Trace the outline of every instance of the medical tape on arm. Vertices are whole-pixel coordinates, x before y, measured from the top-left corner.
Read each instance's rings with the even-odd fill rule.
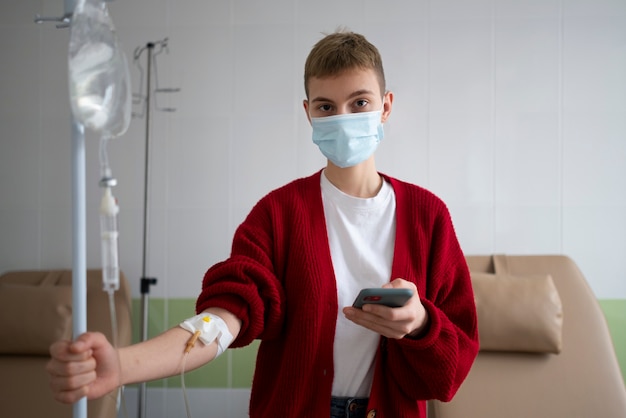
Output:
[[[217,357],[222,354],[229,346],[233,340],[233,337],[223,319],[216,315],[207,313],[203,313],[185,320],[178,326],[194,334],[198,331],[200,332],[199,339],[206,345],[210,344],[214,341],[216,341],[218,346],[216,358]]]

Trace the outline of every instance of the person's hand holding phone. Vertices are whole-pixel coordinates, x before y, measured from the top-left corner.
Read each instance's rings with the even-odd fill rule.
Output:
[[[428,316],[427,312],[421,303],[420,298],[414,283],[398,278],[389,283],[382,286],[385,289],[410,289],[413,294],[403,306],[397,307],[391,307],[376,303],[367,303],[367,299],[360,309],[353,306],[343,308],[343,312],[346,318],[357,324],[362,326],[389,338],[400,339],[406,336],[414,336],[419,335],[428,323]]]

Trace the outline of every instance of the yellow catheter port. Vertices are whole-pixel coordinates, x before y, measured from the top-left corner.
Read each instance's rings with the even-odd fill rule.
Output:
[[[199,331],[195,331],[193,335],[191,336],[186,345],[185,351],[185,354],[189,353],[192,348],[194,347],[195,343],[199,337],[201,333],[200,329]]]

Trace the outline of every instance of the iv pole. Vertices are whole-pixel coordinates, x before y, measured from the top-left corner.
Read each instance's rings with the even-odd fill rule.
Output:
[[[141,300],[141,341],[148,340],[148,328],[149,300],[150,286],[157,284],[157,279],[153,277],[147,277],[147,254],[149,214],[148,209],[149,173],[149,153],[150,121],[151,105],[152,77],[153,70],[156,77],[156,68],[152,68],[154,57],[167,47],[168,37],[162,40],[155,42],[149,42],[143,47],[136,48],[134,55],[134,61],[137,62],[143,52],[147,50],[146,89],[146,94],[144,98],[139,93],[139,97],[143,102],[145,117],[145,149],[144,174],[143,243],[142,276],[140,284]],[[142,382],[139,386],[138,397],[138,418],[146,418],[147,402],[147,394],[146,383]],[[177,88],[165,89],[159,88],[157,79],[155,92],[171,93],[181,90]],[[174,108],[161,108],[157,106],[157,110],[173,112]],[[156,46],[160,47],[157,53],[153,53]],[[143,114],[134,114],[134,116],[140,117]]]
[[[72,208],[73,227],[72,231],[73,237],[72,301],[73,305],[73,336],[78,336],[87,331],[86,282],[86,226],[85,169],[85,144],[84,127],[72,117],[72,197],[73,203]],[[87,398],[83,397],[73,405],[73,418],[87,418]]]
[[[150,113],[151,68],[152,54],[154,43],[149,43],[146,45],[147,51],[147,87],[145,109],[146,114],[145,127],[145,153],[144,176],[144,207],[143,240],[142,275],[140,286],[142,315],[141,316],[141,341],[147,340],[148,336],[148,311],[150,286],[157,284],[157,278],[148,278],[146,274],[147,266],[147,234],[148,218],[149,214],[147,209],[148,205],[148,198],[149,158]],[[145,382],[141,382],[138,394],[138,414],[139,418],[145,418],[147,407],[147,388]]]
[[[84,127],[70,111],[71,137],[71,163],[72,215],[72,326],[74,338],[87,331],[87,283],[86,274],[87,268],[86,255],[86,155]],[[57,17],[44,17],[36,14],[34,22],[39,24],[46,21],[57,22],[56,28],[66,28],[71,27],[73,14],[76,7],[77,0],[63,0],[64,10],[63,16]],[[87,398],[83,397],[73,404],[73,418],[87,418]],[[108,2],[113,0],[102,0]]]
[[[84,127],[71,115],[71,126],[72,148],[71,154],[72,194],[72,279],[73,333],[75,337],[87,331],[86,290],[86,187],[86,173],[85,142]],[[36,16],[35,22],[53,21],[60,22],[56,28],[63,28],[71,26],[71,20],[75,7],[75,0],[64,0],[64,15],[60,17],[46,17]],[[73,418],[87,418],[87,398],[83,397],[73,405]]]

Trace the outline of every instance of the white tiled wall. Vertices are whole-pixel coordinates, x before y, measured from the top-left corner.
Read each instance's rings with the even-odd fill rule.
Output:
[[[275,0],[263,2],[236,0],[211,1],[119,0],[109,4],[122,44],[130,60],[136,47],[169,37],[169,52],[157,56],[160,87],[181,87],[180,93],[158,96],[159,104],[177,108],[175,113],[152,112],[150,145],[150,223],[147,274],[161,279],[152,291],[155,297],[194,297],[205,268],[228,255],[232,233],[254,203],[270,189],[319,169],[325,162],[310,140],[310,128],[302,110],[302,67],[310,47],[325,33],[343,25],[365,34],[383,53],[389,89],[395,92],[395,107],[377,157],[380,171],[429,187],[448,203],[466,253],[565,253],[576,259],[599,298],[626,298],[626,14],[624,0],[569,0],[307,1]],[[63,2],[11,0],[0,4],[0,254],[0,270],[71,266],[69,109],[67,103],[66,61],[68,30],[33,23],[34,14],[61,15]],[[145,120],[137,118],[125,136],[110,143],[110,160],[119,184],[115,190],[121,205],[121,263],[138,295],[142,250],[143,171]],[[88,265],[99,264],[97,209],[99,198],[96,136],[88,133]],[[135,90],[139,91],[139,70],[131,64]],[[138,63],[145,68],[145,54]]]
[[[194,298],[206,267],[227,256],[233,231],[260,196],[294,178],[322,168],[324,160],[310,141],[310,129],[302,109],[302,68],[309,49],[325,33],[343,25],[366,35],[383,53],[388,85],[395,94],[395,107],[377,157],[380,170],[431,189],[449,204],[463,249],[469,254],[508,253],[563,253],[575,258],[599,298],[626,298],[626,8],[625,0],[322,0],[318,1],[186,0],[116,0],[109,6],[123,46],[132,62],[134,48],[169,37],[169,52],[157,56],[160,87],[181,87],[180,93],[158,96],[159,104],[177,108],[175,113],[153,112],[150,127],[150,220],[147,275],[160,279],[151,296]],[[33,23],[34,14],[61,15],[62,0],[4,0],[0,7],[0,270],[71,267],[70,136],[66,73],[68,30]],[[126,135],[110,144],[110,161],[119,183],[115,190],[121,206],[120,229],[121,264],[137,297],[142,266],[143,164],[146,119],[135,119]],[[87,134],[88,266],[99,265],[97,136]],[[248,393],[200,390],[197,396],[229,399],[227,415],[242,416]],[[151,392],[158,411],[182,412],[177,391],[161,395]],[[135,92],[139,90],[139,70],[131,64]],[[138,63],[145,68],[145,54]]]

